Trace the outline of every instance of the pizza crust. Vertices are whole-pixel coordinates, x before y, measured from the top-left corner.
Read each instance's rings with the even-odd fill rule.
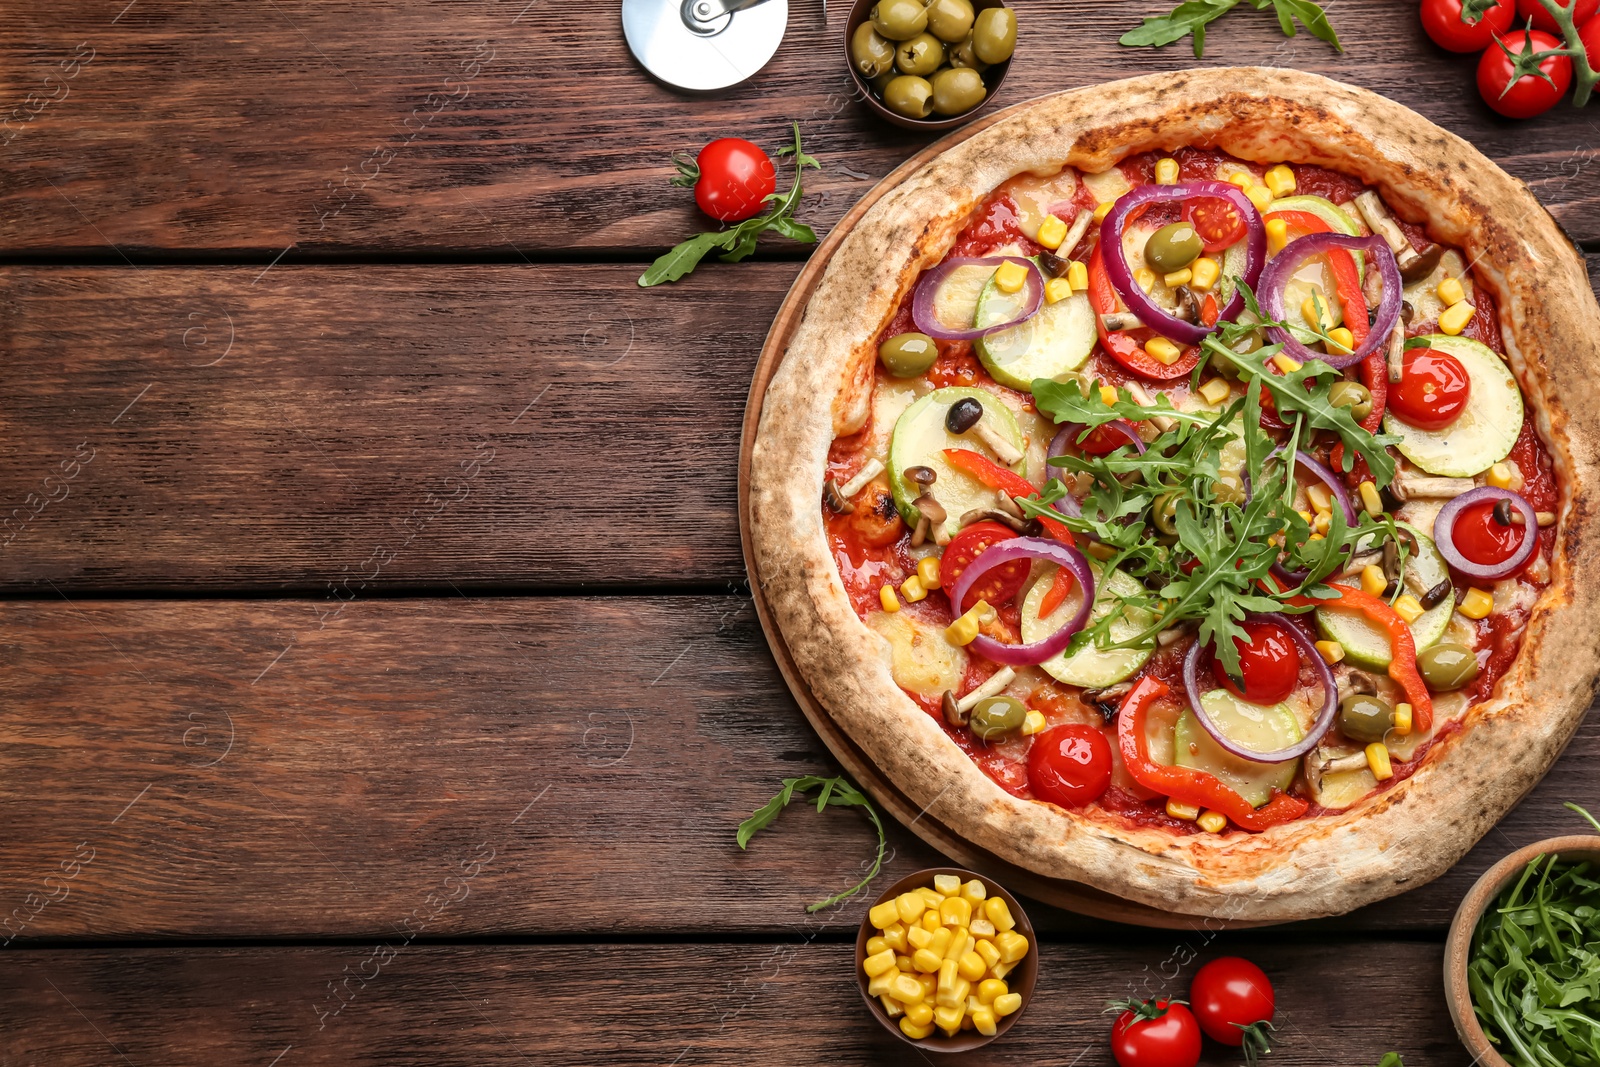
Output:
[[[1600,564],[1592,523],[1600,432],[1600,317],[1581,257],[1530,192],[1467,143],[1384,97],[1307,73],[1263,68],[1218,68],[1142,77],[1057,94],[1017,107],[898,182],[844,236],[814,292],[766,395],[752,452],[749,493],[754,572],[801,675],[833,718],[906,796],[956,833],[1013,864],[1045,876],[1076,881],[1155,907],[1191,915],[1271,921],[1334,915],[1423,884],[1447,870],[1543,776],[1569,740],[1593,697],[1600,666],[1600,583],[1573,581]],[[1393,211],[1464,250],[1497,301],[1509,361],[1536,413],[1535,427],[1552,456],[1562,495],[1550,584],[1532,611],[1519,654],[1490,699],[1470,709],[1461,732],[1436,744],[1412,776],[1340,813],[1300,820],[1257,834],[1175,836],[1012,797],[994,784],[894,682],[886,643],[856,616],[831,557],[819,494],[832,439],[859,430],[870,409],[877,335],[922,270],[940,261],[983,198],[1012,175],[1068,165],[1096,173],[1139,151],[1214,146],[1250,162],[1313,162],[1377,185]]]

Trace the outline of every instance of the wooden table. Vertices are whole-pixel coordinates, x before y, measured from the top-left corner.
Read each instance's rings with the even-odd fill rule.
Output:
[[[794,0],[784,49],[754,81],[716,98],[681,98],[651,83],[625,53],[615,3],[580,9],[540,0],[486,3],[111,0],[5,5],[0,132],[0,496],[11,516],[0,537],[0,881],[0,1064],[859,1064],[904,1056],[862,1013],[849,968],[861,900],[814,918],[802,906],[852,882],[874,839],[857,813],[797,809],[742,854],[732,830],[785,777],[832,767],[778,676],[749,603],[735,517],[736,436],[755,353],[807,249],[776,243],[742,266],[710,265],[673,288],[637,289],[642,264],[704,223],[667,180],[670,152],[734,133],[776,148],[793,118],[822,164],[801,213],[822,229],[923,141],[877,122],[852,98],[836,49],[844,5]],[[1337,920],[1251,933],[1141,931],[1033,907],[1045,940],[1040,994],[1011,1036],[971,1062],[1108,1064],[1106,999],[1185,986],[1196,957],[1237,949],[1262,962],[1279,986],[1279,1064],[1371,1064],[1393,1047],[1413,1065],[1466,1062],[1441,1012],[1440,946],[1453,906],[1479,871],[1514,846],[1579,825],[1559,803],[1600,804],[1600,732],[1586,724],[1554,773],[1456,870],[1432,885]],[[1207,63],[1283,63],[1386,92],[1471,140],[1532,186],[1574,238],[1600,252],[1600,111],[1560,110],[1530,124],[1499,121],[1475,98],[1471,65],[1423,42],[1412,12],[1387,0],[1340,0],[1331,9],[1350,54],[1279,36],[1271,16],[1241,10],[1213,29]],[[1005,99],[1193,63],[1187,47],[1132,53],[1114,42],[1148,5],[1016,0],[1025,32]],[[885,884],[940,858],[896,825]]]

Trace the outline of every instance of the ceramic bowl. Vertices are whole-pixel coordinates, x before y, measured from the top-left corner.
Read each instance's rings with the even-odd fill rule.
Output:
[[[989,106],[995,98],[1016,56],[989,67],[982,74],[987,91],[985,99],[969,111],[953,116],[932,115],[923,119],[910,118],[893,111],[873,92],[871,85],[855,68],[850,55],[850,42],[857,28],[866,21],[877,0],[856,0],[846,23],[843,38],[843,50],[845,65],[857,89],[870,109],[889,122],[907,129],[933,131],[950,130],[965,123]],[[971,0],[975,13],[991,8],[1008,6],[1001,0]],[[1019,45],[1026,28],[1018,24]]]

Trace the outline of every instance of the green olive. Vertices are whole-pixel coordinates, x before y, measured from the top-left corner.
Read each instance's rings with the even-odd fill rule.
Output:
[[[944,42],[958,43],[966,39],[972,28],[975,16],[970,0],[933,0],[927,5],[928,19],[928,29]]]
[[[944,46],[933,34],[925,32],[896,45],[896,67],[904,74],[925,77],[934,73],[944,64]]]
[[[851,57],[856,70],[866,79],[871,80],[893,69],[895,54],[895,45],[877,33],[869,20],[858,27],[851,39]]]
[[[890,375],[899,378],[913,377],[922,374],[937,360],[939,353],[933,339],[921,332],[906,332],[894,336],[881,343],[879,350],[879,358]]]
[[[902,41],[911,39],[926,30],[928,19],[927,11],[918,0],[881,0],[872,8],[870,19],[879,35],[892,41]]]
[[[972,40],[970,36],[947,49],[949,62],[953,67],[971,69],[981,72],[987,69],[989,65],[978,58],[973,50]]]
[[[886,91],[888,84],[901,75],[895,70],[891,70],[872,79],[870,84],[875,95],[881,99]]]
[[[1007,696],[997,696],[984,699],[973,708],[970,718],[970,728],[975,735],[986,741],[1000,740],[1007,734],[1020,728],[1023,724],[1027,710],[1024,704],[1016,698]]]
[[[1161,533],[1170,536],[1176,535],[1177,531],[1175,523],[1178,501],[1177,493],[1162,493],[1155,498],[1152,508],[1152,520],[1154,524]]]
[[[1003,7],[992,7],[977,13],[972,32],[973,51],[984,63],[995,64],[1003,62],[1011,58],[1016,44],[1017,26],[1015,14],[1011,9]]]
[[[1212,492],[1218,502],[1242,505],[1245,501],[1245,494],[1241,478],[1237,474],[1225,473],[1214,480],[1212,484]]]
[[[1372,695],[1352,693],[1341,700],[1339,707],[1339,727],[1347,738],[1365,745],[1382,741],[1393,725],[1393,707],[1386,701]]]
[[[936,73],[932,80],[934,110],[942,115],[959,115],[976,107],[986,98],[987,90],[981,75],[975,70],[968,68],[946,68]]]
[[[1358,422],[1368,417],[1372,410],[1372,399],[1370,391],[1360,383],[1346,380],[1338,380],[1329,389],[1329,401],[1333,406],[1349,408],[1352,416]]]
[[[1417,655],[1417,663],[1420,674],[1430,690],[1437,692],[1457,690],[1471,683],[1479,673],[1478,663],[1472,651],[1462,645],[1450,642],[1441,642],[1426,649]]]
[[[930,114],[932,107],[932,87],[929,81],[921,77],[909,75],[900,75],[888,83],[884,90],[884,102],[892,111],[910,118],[925,118]]]
[[[1145,245],[1144,258],[1151,269],[1161,274],[1172,273],[1187,267],[1201,255],[1205,245],[1189,221],[1180,221],[1163,226],[1152,234]]]

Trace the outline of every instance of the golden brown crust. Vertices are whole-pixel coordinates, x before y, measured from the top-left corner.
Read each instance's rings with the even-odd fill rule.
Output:
[[[1600,433],[1600,315],[1578,254],[1529,191],[1460,139],[1378,95],[1297,71],[1232,67],[1144,77],[1057,94],[1016,108],[907,177],[873,206],[837,248],[767,392],[753,449],[749,498],[756,574],[799,670],[829,713],[905,794],[954,831],[1004,859],[1047,876],[1074,880],[1157,907],[1197,915],[1284,921],[1339,913],[1427,882],[1449,868],[1547,771],[1581,720],[1600,670],[1600,583],[1573,581],[1600,563],[1592,522]],[[1255,835],[1177,837],[1155,829],[1124,828],[1002,792],[892,681],[886,643],[856,617],[835,567],[822,524],[819,495],[830,441],[860,427],[870,406],[875,337],[921,271],[941,259],[973,210],[994,187],[1020,172],[1069,165],[1094,173],[1134,153],[1183,146],[1215,147],[1250,161],[1317,163],[1375,184],[1396,212],[1463,250],[1498,302],[1509,360],[1537,414],[1534,426],[1553,457],[1563,496],[1550,585],[1532,612],[1519,655],[1489,700],[1470,709],[1462,732],[1435,745],[1412,777],[1342,813],[1301,820]]]

